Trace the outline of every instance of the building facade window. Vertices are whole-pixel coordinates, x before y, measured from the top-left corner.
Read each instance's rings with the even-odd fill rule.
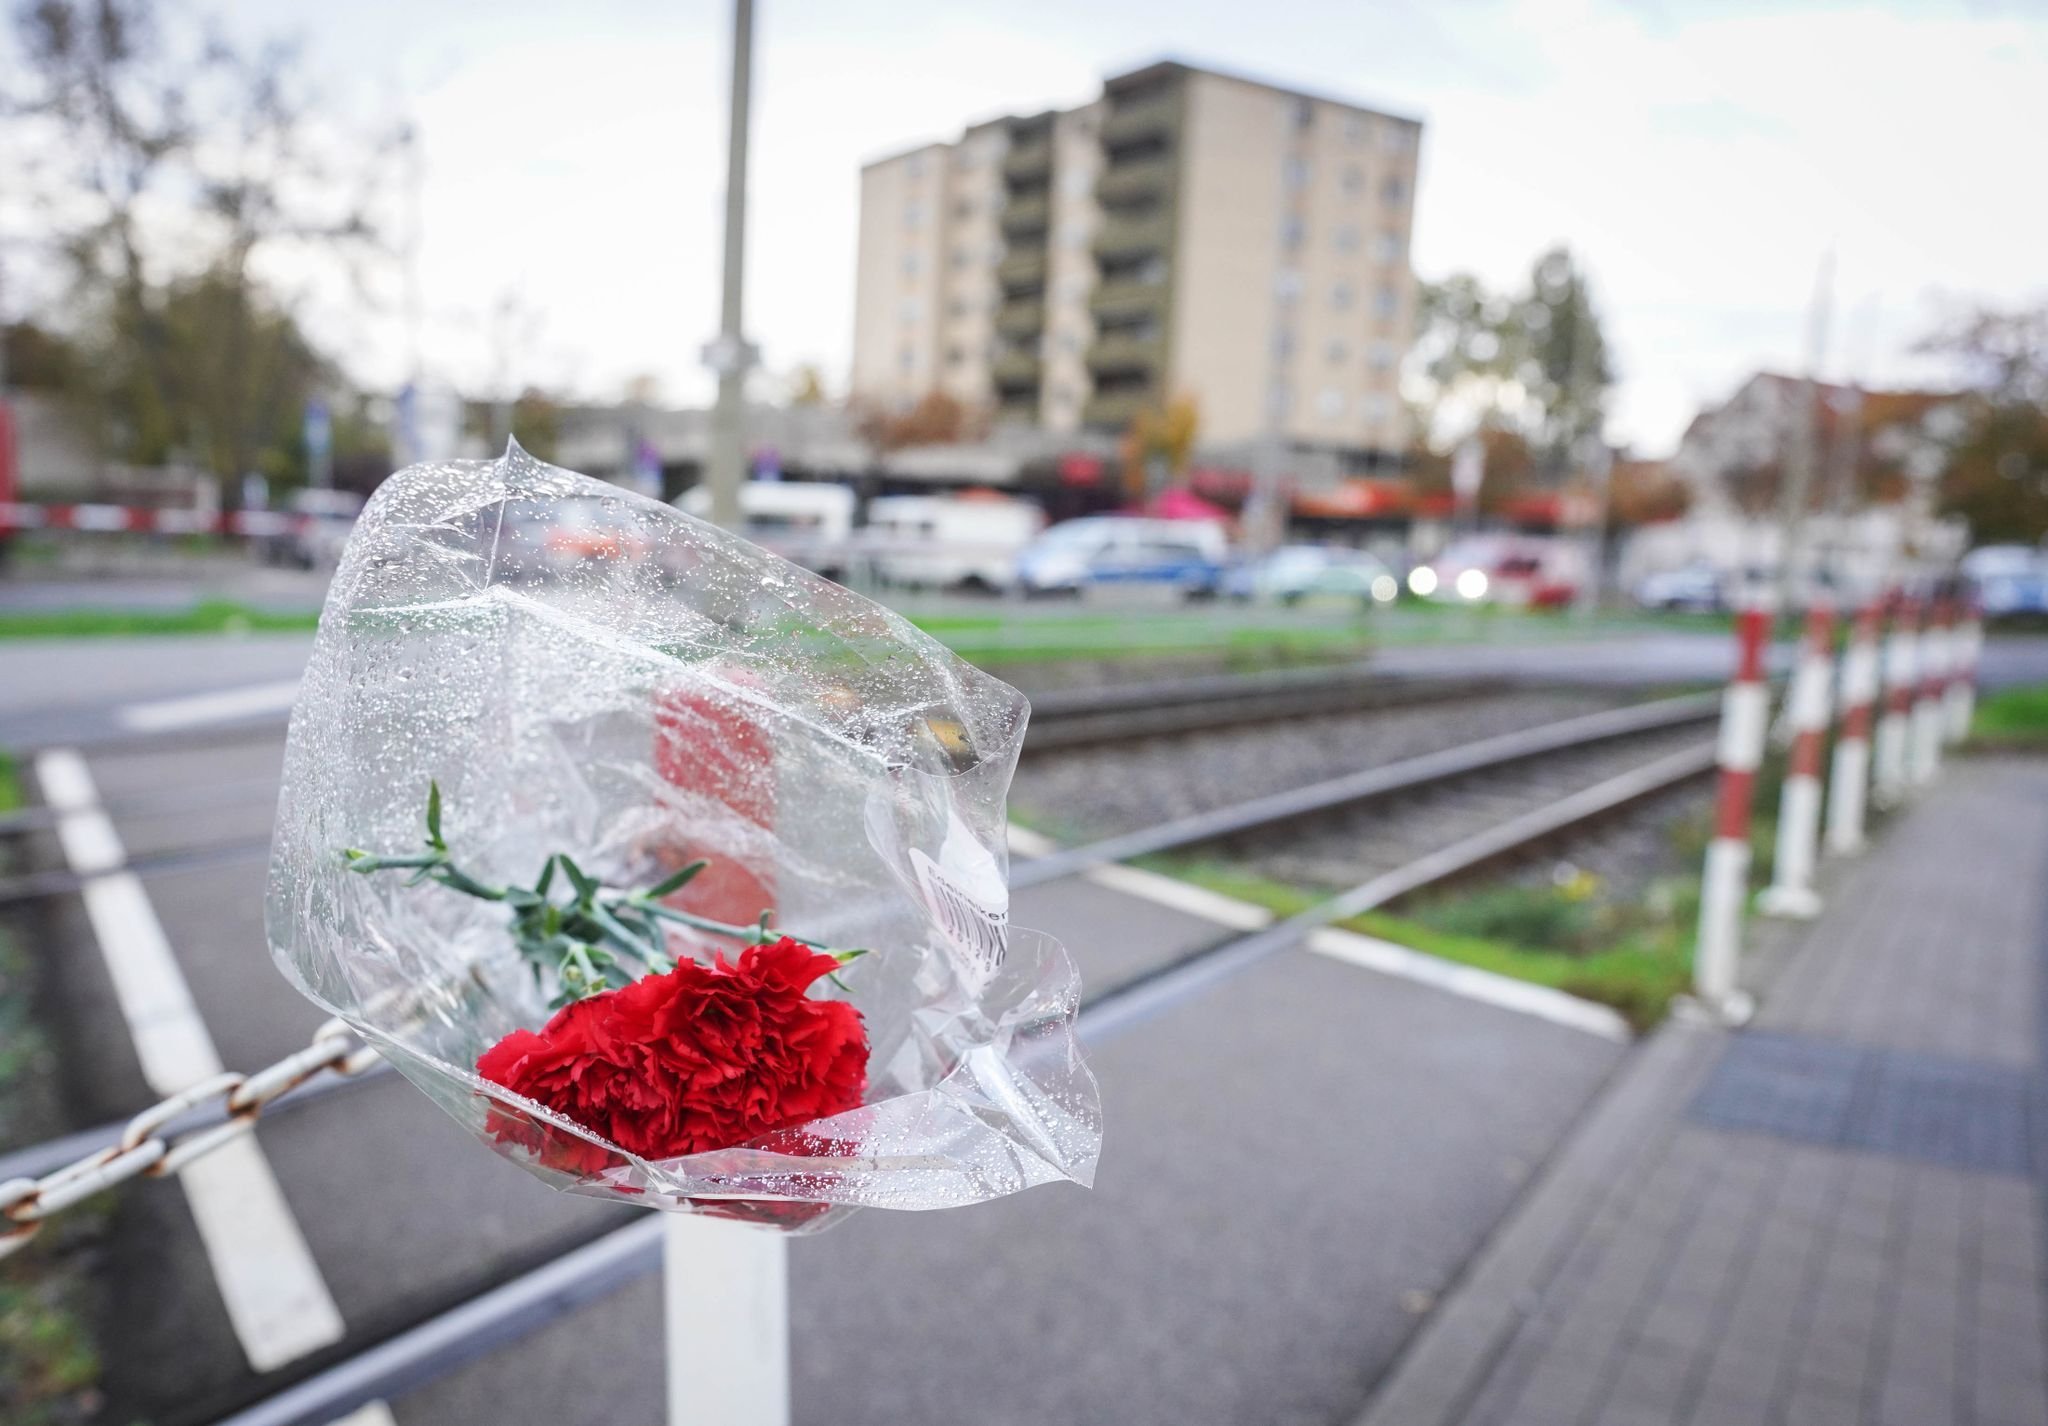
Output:
[[[1359,165],[1351,164],[1344,168],[1340,180],[1341,190],[1346,196],[1355,197],[1364,192],[1366,181],[1365,171]]]
[[[1281,270],[1275,277],[1275,295],[1282,303],[1291,303],[1299,297],[1302,285],[1302,279],[1298,270],[1290,268]]]
[[[1410,126],[1395,122],[1385,122],[1380,125],[1380,145],[1383,150],[1393,153],[1402,153],[1410,151],[1414,146],[1415,132]]]
[[[1384,341],[1375,341],[1370,345],[1368,360],[1372,369],[1376,371],[1388,371],[1395,365],[1395,351],[1392,343]]]
[[[1314,118],[1314,103],[1304,98],[1295,100],[1292,107],[1291,118],[1292,127],[1296,130],[1305,130],[1312,126]]]
[[[1333,339],[1327,346],[1326,353],[1329,363],[1333,365],[1343,365],[1349,357],[1349,349],[1346,343],[1341,339]]]
[[[1290,358],[1294,350],[1295,344],[1294,334],[1291,328],[1282,327],[1275,330],[1271,347],[1275,360],[1285,361]]]
[[[914,296],[903,299],[900,310],[902,320],[906,323],[914,323],[922,319],[924,311],[922,300]]]
[[[1406,201],[1407,189],[1404,180],[1397,176],[1390,176],[1382,182],[1380,195],[1382,203],[1388,206],[1397,206]]]
[[[1397,290],[1390,284],[1381,284],[1375,291],[1373,305],[1374,316],[1384,319],[1390,319],[1399,312],[1399,298]]]
[[[1399,234],[1391,232],[1380,232],[1373,237],[1372,254],[1375,261],[1384,264],[1399,260],[1402,250],[1402,241]]]
[[[1361,398],[1358,409],[1360,417],[1369,427],[1377,427],[1385,423],[1391,415],[1392,409],[1391,399],[1383,393],[1372,393]]]
[[[1354,291],[1348,283],[1338,282],[1331,289],[1331,307],[1333,311],[1342,312],[1350,310],[1354,301]]]
[[[905,203],[904,212],[904,220],[905,226],[914,229],[921,226],[923,218],[923,204],[915,199]]]
[[[1342,224],[1337,227],[1334,234],[1334,245],[1339,252],[1347,253],[1356,251],[1360,244],[1361,236],[1358,228],[1351,224]]]
[[[1306,187],[1310,181],[1311,172],[1308,160],[1300,157],[1291,157],[1287,160],[1284,170],[1285,183],[1289,190],[1298,191]]]
[[[1343,394],[1335,388],[1324,388],[1319,394],[1317,400],[1317,412],[1323,419],[1334,419],[1342,415],[1344,404]]]
[[[1301,247],[1305,234],[1305,224],[1303,219],[1295,216],[1289,216],[1283,220],[1281,231],[1281,242],[1284,250],[1292,251]]]
[[[1363,143],[1367,137],[1368,125],[1364,115],[1350,114],[1345,117],[1343,128],[1346,141],[1354,145]]]

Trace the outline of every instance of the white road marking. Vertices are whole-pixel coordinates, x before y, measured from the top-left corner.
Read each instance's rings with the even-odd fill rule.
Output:
[[[296,698],[300,681],[295,678],[204,693],[139,702],[120,707],[115,720],[123,727],[135,732],[160,732],[171,731],[268,713],[289,712]]]
[[[1340,961],[1624,1043],[1632,1037],[1628,1023],[1613,1009],[1554,989],[1525,982],[1332,926],[1313,932],[1303,943],[1308,950]],[[1255,931],[1273,923],[1275,914],[1263,907],[1155,873],[1117,864],[1090,869],[1081,876],[1095,883],[1238,931]],[[1049,855],[1059,844],[1039,833],[1012,825],[1007,832],[1011,851],[1027,857]]]
[[[57,834],[71,869],[83,877],[82,899],[150,1089],[167,1096],[222,1071],[222,1063],[144,888],[134,873],[116,870],[126,860],[118,835],[100,803],[85,761],[75,749],[49,749],[36,757],[35,774],[46,802],[58,815]],[[344,1324],[263,1152],[253,1137],[244,1137],[190,1163],[179,1175],[230,1320],[252,1368],[260,1372],[274,1369],[342,1339]]]
[[[383,1401],[373,1401],[332,1422],[327,1426],[397,1426],[396,1419]]]

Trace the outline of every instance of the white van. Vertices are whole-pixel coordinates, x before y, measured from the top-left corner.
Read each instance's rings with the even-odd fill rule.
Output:
[[[1013,582],[1017,555],[1044,526],[1044,512],[1035,504],[1007,497],[885,496],[871,500],[862,545],[877,581],[885,585],[938,589],[972,584],[995,592],[1009,589]]]
[[[738,491],[744,537],[795,563],[836,579],[845,572],[857,498],[850,487],[832,484],[748,480]],[[679,497],[674,503],[687,514],[708,519],[711,501],[709,489],[700,483]]]

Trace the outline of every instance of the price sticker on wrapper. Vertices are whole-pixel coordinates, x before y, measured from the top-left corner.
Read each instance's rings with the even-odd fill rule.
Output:
[[[1001,969],[1008,942],[1007,886],[993,857],[956,822],[950,824],[937,862],[920,849],[912,848],[908,854],[925,902],[946,941],[962,981],[971,993],[979,993]]]

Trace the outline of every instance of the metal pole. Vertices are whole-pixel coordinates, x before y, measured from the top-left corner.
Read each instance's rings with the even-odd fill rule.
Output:
[[[666,1324],[668,1426],[787,1426],[790,1416],[788,1292],[785,1237],[772,1230],[704,1217],[669,1214],[664,1225],[664,1291]]]
[[[742,319],[745,213],[753,0],[735,0],[730,118],[725,213],[720,336],[705,351],[705,361],[718,375],[718,395],[712,418],[710,447],[704,476],[711,494],[710,519],[730,530],[740,525],[739,489],[743,473],[744,381],[754,355],[743,336]]]

